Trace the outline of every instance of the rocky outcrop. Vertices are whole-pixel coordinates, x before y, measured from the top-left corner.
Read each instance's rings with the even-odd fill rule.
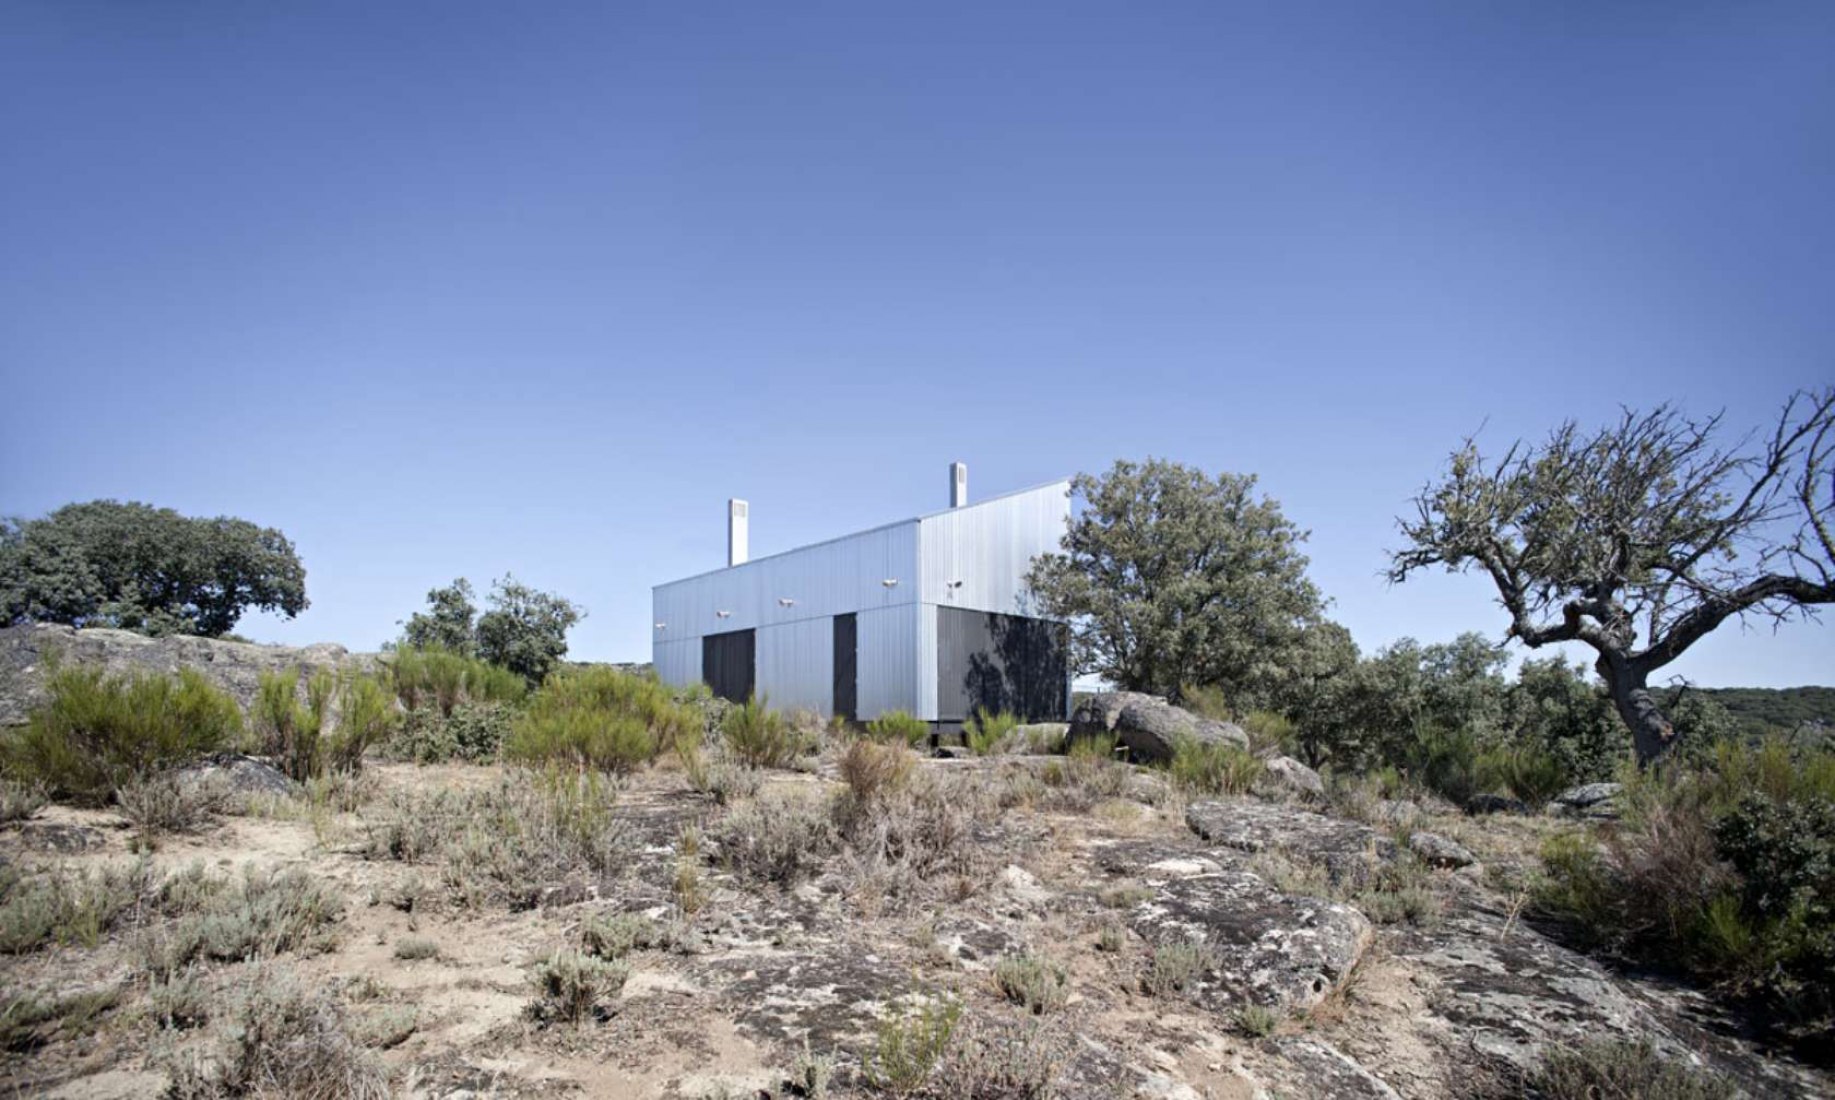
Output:
[[[1108,692],[1090,696],[1076,708],[1068,731],[1071,740],[1087,737],[1115,737],[1130,750],[1136,761],[1157,762],[1171,759],[1180,740],[1191,740],[1203,743],[1228,743],[1245,749],[1249,743],[1246,732],[1236,725],[1202,717],[1173,705],[1160,696],[1131,692]]]
[[[341,646],[329,643],[295,648],[185,636],[149,637],[128,631],[98,628],[80,629],[54,624],[34,624],[0,629],[0,727],[22,724],[44,699],[48,662],[100,667],[111,674],[144,671],[174,674],[182,667],[193,668],[231,695],[245,710],[255,698],[261,673],[297,670],[306,676],[320,669],[371,668],[377,659],[372,654],[353,654]]]
[[[1380,862],[1394,859],[1399,851],[1393,839],[1363,824],[1295,808],[1248,799],[1217,799],[1192,803],[1186,810],[1186,823],[1197,835],[1214,844],[1250,855],[1263,852],[1294,853],[1324,868],[1334,885],[1354,885],[1367,880]]]
[[[1281,755],[1272,757],[1265,762],[1264,782],[1279,792],[1310,799],[1324,797],[1324,783],[1318,772],[1299,761],[1287,756]]]
[[[1598,820],[1616,819],[1619,815],[1619,800],[1622,793],[1622,785],[1615,782],[1596,782],[1575,787],[1558,794],[1550,803],[1548,809],[1552,815]]]

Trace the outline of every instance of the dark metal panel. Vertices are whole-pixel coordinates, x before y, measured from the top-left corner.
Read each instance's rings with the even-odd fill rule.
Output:
[[[833,628],[833,715],[855,722],[858,718],[857,697],[858,674],[857,652],[857,620],[854,612],[834,616]]]
[[[743,703],[751,698],[755,690],[756,650],[755,631],[748,629],[704,636],[702,640],[702,677],[717,696],[736,703]]]
[[[991,712],[1010,711],[1027,721],[1064,720],[1068,678],[1067,631],[1061,623],[957,608],[938,607],[938,721],[962,722],[983,708]]]

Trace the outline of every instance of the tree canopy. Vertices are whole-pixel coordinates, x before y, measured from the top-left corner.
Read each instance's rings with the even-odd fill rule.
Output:
[[[1277,501],[1255,493],[1255,477],[1223,473],[1213,479],[1199,469],[1152,458],[1141,464],[1119,460],[1105,476],[1078,475],[1072,487],[1085,506],[1069,525],[1060,552],[1036,558],[1027,580],[1030,591],[1044,615],[1070,620],[1079,669],[1098,673],[1118,687],[1179,698],[1184,685],[1220,687],[1234,706],[1258,705],[1297,677],[1292,668],[1301,652],[1305,628],[1319,620],[1324,601],[1306,574],[1308,560],[1299,548],[1308,535],[1284,516]]]
[[[248,609],[275,611],[291,618],[307,607],[305,572],[292,543],[279,531],[233,517],[195,518],[143,503],[101,500],[68,505],[40,519],[0,521],[0,623],[55,622],[78,626],[114,626],[155,634],[173,633],[218,636],[229,632]]]
[[[1453,455],[1447,474],[1418,496],[1416,515],[1400,522],[1407,545],[1392,555],[1390,577],[1397,582],[1436,564],[1456,573],[1478,568],[1491,578],[1509,620],[1507,636],[1533,648],[1576,641],[1594,650],[1597,669],[1632,736],[1640,762],[1653,760],[1672,749],[1676,729],[1648,688],[1648,678],[1728,619],[1759,615],[1781,620],[1835,601],[1835,465],[1835,389],[1792,396],[1769,432],[1720,445],[1721,417],[1694,420],[1665,404],[1647,412],[1625,411],[1613,424],[1589,433],[1569,420],[1538,445],[1515,444],[1496,460],[1487,459],[1470,439]]]
[[[532,684],[539,684],[567,652],[566,632],[586,615],[583,609],[561,596],[537,590],[507,575],[493,583],[488,612],[478,615],[469,581],[460,577],[446,587],[433,589],[427,594],[428,610],[414,614],[404,625],[401,645],[418,648],[438,648],[479,658],[521,674]]]

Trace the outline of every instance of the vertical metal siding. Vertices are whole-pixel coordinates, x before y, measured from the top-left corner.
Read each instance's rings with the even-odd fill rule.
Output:
[[[937,607],[931,604],[921,604],[917,606],[914,626],[917,633],[916,668],[917,704],[913,714],[930,722],[938,719],[939,711],[938,676]]]
[[[687,639],[679,641],[659,642],[653,648],[653,663],[658,676],[665,683],[674,686],[683,686],[700,680],[702,676],[701,663],[701,643],[699,639]]]
[[[1024,614],[1024,579],[1035,556],[1059,550],[1070,514],[1069,481],[1065,481],[929,516],[919,521],[920,602],[1008,614]]]
[[[861,611],[857,616],[858,674],[858,717],[864,722],[891,710],[903,710],[916,715],[919,711],[919,607],[911,602],[895,606]]]
[[[833,669],[832,618],[806,620],[762,628],[757,631],[757,693],[767,698],[773,709],[811,709],[827,717],[832,711]]]

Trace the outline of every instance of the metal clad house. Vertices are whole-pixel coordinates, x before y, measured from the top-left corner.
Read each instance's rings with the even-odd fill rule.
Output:
[[[959,724],[979,707],[1011,710],[1029,720],[1062,719],[1068,709],[1070,678],[1065,624],[1029,616],[1024,605],[1024,577],[1034,556],[1058,550],[1070,513],[1068,480],[968,504],[965,466],[950,466],[950,509],[748,561],[749,507],[745,501],[728,501],[728,567],[653,588],[653,662],[662,680],[675,686],[703,680],[722,696],[739,701],[756,693],[777,709],[803,708],[864,721],[900,709],[944,727]]]

